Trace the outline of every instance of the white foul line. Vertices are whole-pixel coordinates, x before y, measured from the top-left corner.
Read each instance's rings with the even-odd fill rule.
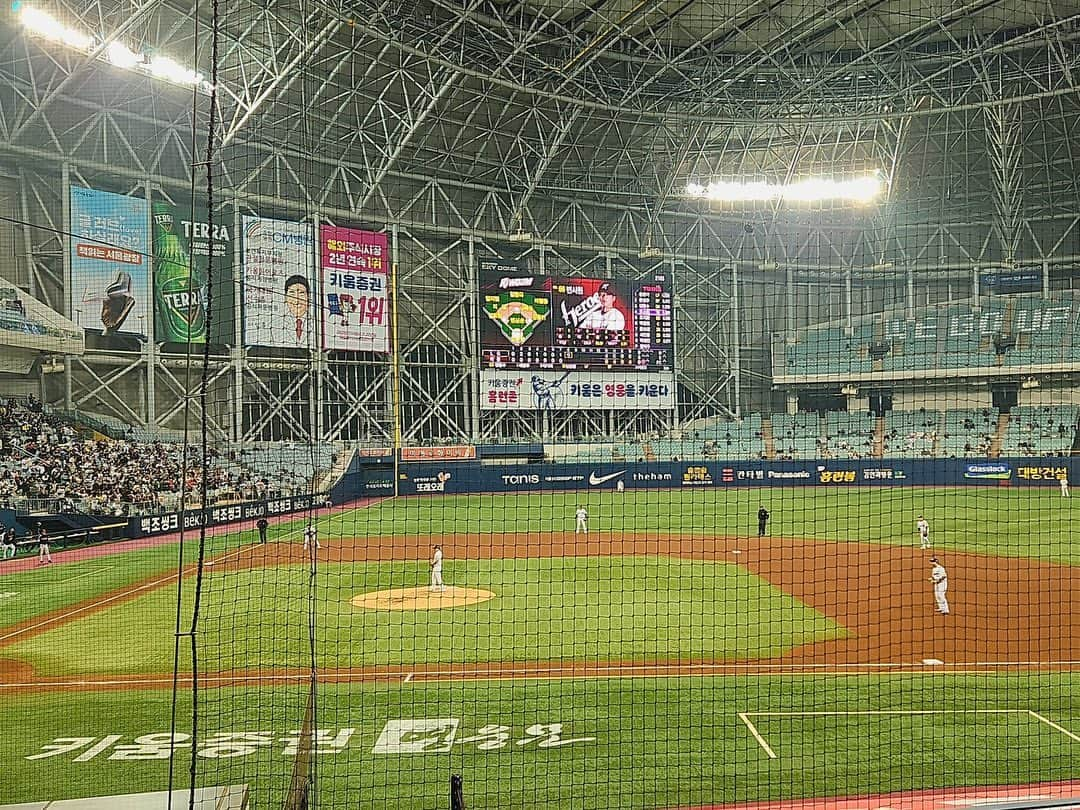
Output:
[[[0,642],[19,636],[36,629],[58,623],[77,615],[151,588],[155,588],[161,584],[177,578],[182,575],[175,571],[132,589],[115,594],[110,597],[81,607],[61,615],[53,617],[29,626],[23,627],[0,637]],[[246,547],[224,555],[219,559],[223,561],[236,555],[247,548]],[[190,576],[192,566],[189,566],[188,572]]]
[[[778,757],[759,732],[746,713],[739,712],[738,715],[739,719],[743,722],[770,759],[777,759]]]
[[[64,584],[88,576],[110,570],[116,566],[105,566],[103,567],[95,568],[80,574],[59,581],[55,584]]]
[[[1063,727],[1034,711],[1028,709],[1028,714],[1040,721],[1061,732],[1071,739],[1076,742],[1080,742],[1080,736],[1063,728]]]
[[[948,714],[1006,714],[1031,713],[1030,710],[1016,709],[993,709],[973,710],[951,709],[931,709],[927,710],[865,710],[843,711],[759,711],[745,712],[747,716],[767,717],[771,716],[782,717],[868,716],[887,715],[925,715]]]

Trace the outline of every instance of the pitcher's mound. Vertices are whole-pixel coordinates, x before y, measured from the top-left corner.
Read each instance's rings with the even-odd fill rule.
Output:
[[[350,601],[352,605],[360,608],[380,610],[424,610],[465,606],[480,603],[495,597],[495,593],[485,590],[452,586],[447,586],[444,591],[432,592],[428,586],[420,587],[383,590],[354,596]]]

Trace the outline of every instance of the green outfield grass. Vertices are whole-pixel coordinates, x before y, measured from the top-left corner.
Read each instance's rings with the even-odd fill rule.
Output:
[[[658,532],[697,536],[717,535],[756,536],[756,511],[763,504],[771,511],[770,535],[916,545],[915,520],[924,513],[931,524],[935,547],[1080,564],[1080,521],[1074,515],[1073,500],[1061,498],[1055,488],[962,488],[841,487],[713,488],[630,491],[618,494],[610,490],[560,493],[391,498],[363,509],[340,513],[326,520],[331,536],[394,536],[404,534],[460,534],[465,533],[574,531],[574,510],[583,503],[590,511],[590,528],[597,531]]]
[[[77,604],[117,589],[174,573],[180,561],[180,544],[176,542],[152,547],[125,551],[119,554],[111,553],[108,543],[97,547],[106,554],[99,558],[68,563],[60,551],[53,552],[57,564],[20,572],[7,573],[4,563],[0,562],[0,593],[16,594],[3,599],[0,628],[52,611]],[[258,539],[255,530],[238,530],[222,538],[211,538],[208,547],[214,553],[253,543]],[[300,520],[272,526],[269,535],[271,539],[300,537]],[[183,563],[188,566],[198,560],[198,534],[189,534],[184,545]]]
[[[427,565],[413,562],[322,564],[315,599],[321,619],[315,646],[320,664],[327,667],[499,661],[744,659],[777,655],[796,645],[836,637],[845,632],[833,622],[736,565],[657,557],[605,557],[462,561],[453,566],[454,584],[493,591],[496,597],[478,605],[434,611],[378,611],[354,607],[348,600],[355,595],[391,588],[410,587],[426,581]],[[303,632],[308,571],[302,564],[209,573],[205,590],[201,637],[216,640],[202,654],[204,665],[214,670],[303,666],[308,654],[307,632]],[[167,587],[6,648],[5,653],[31,663],[36,671],[61,675],[88,673],[161,673],[172,669],[175,590]]]
[[[1080,735],[1080,675],[1030,674],[1013,676],[741,677],[412,682],[320,687],[320,727],[357,729],[347,749],[322,761],[323,790],[359,806],[431,808],[444,801],[449,772],[465,774],[470,809],[520,805],[525,796],[538,808],[666,808],[713,802],[1080,778],[1080,742],[1025,712],[1031,710]],[[347,603],[358,592],[425,584],[428,569],[422,560],[319,565],[314,603],[320,617],[315,646],[321,667],[494,661],[716,659],[771,655],[801,643],[835,637],[846,631],[736,565],[660,557],[555,558],[539,556],[520,559],[450,560],[448,582],[495,591],[498,598],[476,606],[432,612],[367,612]],[[792,488],[402,498],[321,518],[321,536],[371,538],[385,548],[401,535],[572,532],[574,508],[585,503],[593,531],[752,536],[759,503],[771,509],[771,535],[917,546],[913,520],[925,513],[933,526],[934,548],[1080,564],[1072,504],[1052,490]],[[0,803],[164,789],[165,761],[110,761],[107,753],[78,764],[71,755],[33,761],[25,759],[57,737],[149,734],[168,730],[169,689],[35,694],[31,687],[0,687]],[[240,571],[208,568],[197,642],[205,669],[303,665],[307,658],[307,567],[286,565]],[[158,673],[171,671],[177,592],[171,584],[0,650],[0,658],[26,661],[44,676],[93,677],[95,673]],[[0,564],[0,629],[175,570],[179,547],[143,549],[9,575]],[[206,731],[271,731],[282,737],[297,726],[305,700],[300,689],[206,688],[199,702]],[[246,758],[198,760],[204,784],[252,781],[261,807],[279,806],[291,764],[277,745]],[[459,719],[458,741],[443,753],[371,753],[387,720]],[[568,735],[597,738],[560,749],[516,744],[530,724],[564,722]],[[464,738],[491,724],[510,727],[511,744],[486,752]],[[239,531],[207,542],[212,556],[253,543],[254,532]],[[296,543],[303,517],[272,528],[273,539]],[[738,716],[744,711],[777,756],[771,759]],[[870,715],[853,713],[894,708],[935,711],[932,715]],[[187,615],[194,580],[186,579],[181,606]],[[999,714],[967,713],[988,707],[1018,710]]]
[[[445,806],[450,773],[462,773],[471,810],[527,805],[538,808],[664,808],[708,803],[1075,779],[1078,743],[1026,712],[1031,711],[1067,730],[1080,731],[1077,676],[1049,675],[1037,677],[859,677],[620,679],[413,684],[321,687],[319,728],[335,732],[356,729],[343,750],[320,757],[321,799],[339,806],[418,810]],[[77,694],[5,695],[6,712],[34,720],[17,734],[0,735],[0,772],[11,777],[0,780],[0,802],[156,790],[165,787],[166,761],[112,761],[113,747],[84,762],[73,761],[91,745],[63,756],[27,761],[56,738],[121,735],[118,745],[130,744],[134,736],[167,731],[168,699],[164,690]],[[215,690],[204,695],[201,742],[220,732],[268,732],[273,743],[241,758],[198,758],[201,784],[249,783],[257,807],[278,807],[292,764],[279,740],[298,726],[304,703],[302,688]],[[388,720],[458,720],[455,736],[413,732],[411,737],[439,750],[372,752]],[[567,746],[540,748],[529,726],[562,722],[562,739],[583,739]],[[876,709],[930,710],[935,714],[912,716],[864,716],[869,695]],[[771,760],[737,715],[748,712],[777,757]],[[506,740],[490,738],[489,751],[469,739],[486,726],[503,726]],[[785,718],[764,718],[757,712],[796,712]],[[1006,714],[968,713],[992,708],[1012,710]],[[178,709],[187,722],[189,707],[185,698]],[[186,779],[186,751],[177,768]],[[829,712],[825,717],[798,712]]]

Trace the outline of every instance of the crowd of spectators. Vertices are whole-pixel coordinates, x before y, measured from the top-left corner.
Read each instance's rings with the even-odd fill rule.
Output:
[[[54,499],[69,510],[92,513],[120,515],[176,508],[182,490],[199,495],[204,469],[194,448],[188,448],[188,466],[184,470],[184,451],[181,445],[159,442],[138,442],[124,439],[82,438],[72,426],[48,412],[35,400],[0,400],[0,502],[17,498]],[[214,500],[257,500],[267,495],[270,482],[220,458],[216,450],[208,450],[207,485]]]

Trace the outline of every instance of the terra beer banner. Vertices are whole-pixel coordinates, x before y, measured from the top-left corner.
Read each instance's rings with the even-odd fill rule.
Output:
[[[149,218],[146,199],[73,186],[70,190],[71,216],[71,320],[84,329],[98,331],[106,337],[118,334],[147,337],[150,300],[148,263],[149,241]]]
[[[388,255],[387,234],[327,225],[323,225],[320,232],[323,329],[323,349],[381,352],[389,352]]]
[[[249,345],[272,347],[313,349],[318,347],[314,332],[316,321],[314,310],[313,247],[312,226],[308,224],[250,216],[243,218],[243,278],[244,342]]]
[[[223,212],[216,212],[212,229],[206,208],[197,207],[193,213],[188,206],[175,204],[163,197],[152,202],[152,225],[154,264],[155,327],[158,341],[177,343],[202,343],[209,339],[212,343],[231,344],[234,340],[232,269],[233,262],[231,217]],[[213,279],[208,281],[211,246],[213,250]]]

